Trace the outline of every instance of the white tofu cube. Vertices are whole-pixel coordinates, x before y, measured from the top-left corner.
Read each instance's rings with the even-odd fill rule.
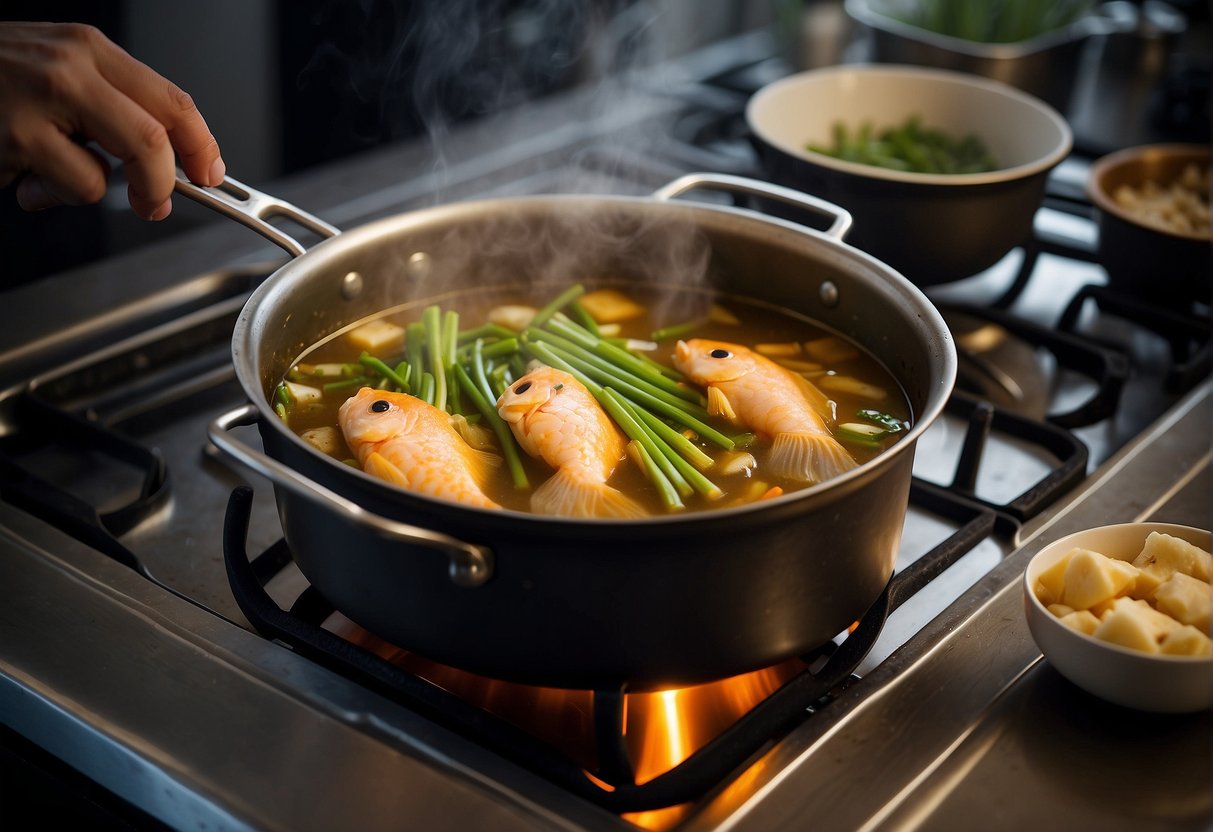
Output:
[[[348,333],[347,338],[352,345],[373,354],[378,354],[390,349],[401,346],[404,342],[405,336],[405,328],[382,319],[371,321],[352,330]]]
[[[296,382],[285,382],[294,401],[298,404],[305,404],[319,402],[322,398],[323,394],[321,389]]]
[[[301,438],[322,453],[330,456],[336,454],[341,446],[341,440],[337,428],[329,426],[308,429],[300,434]]]

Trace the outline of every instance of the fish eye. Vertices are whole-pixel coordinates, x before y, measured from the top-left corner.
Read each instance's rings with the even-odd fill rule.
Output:
[[[731,357],[731,352],[725,349],[717,348],[710,352],[710,357],[718,359],[723,359]]]
[[[517,394],[522,394],[529,390],[532,385],[532,382],[528,381],[517,386],[513,391]]]
[[[373,402],[370,408],[372,412],[381,413],[388,411],[390,408],[390,404],[385,400],[380,399]]]

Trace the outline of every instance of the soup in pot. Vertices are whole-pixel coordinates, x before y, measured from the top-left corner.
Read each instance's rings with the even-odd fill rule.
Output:
[[[465,293],[402,305],[350,326],[306,350],[274,392],[275,409],[291,430],[316,450],[404,489],[489,510],[511,510],[569,517],[630,519],[728,507],[775,497],[839,477],[878,455],[906,434],[912,417],[906,396],[891,373],[861,346],[793,311],[739,297],[680,290],[675,297],[632,285],[589,289],[579,284],[559,292],[539,288]]]

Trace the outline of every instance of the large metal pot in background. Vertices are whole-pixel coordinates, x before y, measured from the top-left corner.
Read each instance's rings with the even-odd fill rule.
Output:
[[[865,27],[870,38],[870,59],[876,62],[910,64],[970,73],[1006,83],[1043,100],[1062,112],[1066,112],[1074,94],[1087,45],[1093,37],[1132,30],[1136,24],[1137,12],[1133,4],[1119,0],[1101,5],[1067,25],[1024,40],[1008,43],[984,43],[941,34],[900,20],[889,11],[898,5],[887,0],[845,0],[847,15]],[[1036,4],[1043,14],[1048,4]]]
[[[726,677],[803,653],[835,637],[875,602],[892,573],[905,515],[916,441],[942,410],[957,373],[953,342],[939,314],[920,292],[891,268],[841,241],[851,221],[845,212],[804,195],[736,178],[697,176],[673,183],[653,198],[547,196],[455,204],[390,217],[328,239],[280,268],[252,295],[235,326],[232,361],[251,404],[218,418],[209,431],[218,448],[273,479],[285,537],[303,574],[337,609],[383,638],[437,661],[493,677],[562,687],[640,689]],[[282,424],[270,406],[270,393],[303,350],[337,329],[398,304],[517,283],[523,275],[560,285],[609,279],[675,288],[687,283],[690,266],[713,289],[791,308],[859,342],[885,364],[906,391],[916,421],[906,437],[878,458],[828,483],[745,507],[633,521],[575,520],[470,508],[405,492],[316,452]],[[701,188],[750,193],[826,212],[833,221],[823,233],[746,210],[671,198]],[[256,423],[266,454],[247,446],[232,428]],[[190,193],[213,204],[232,201],[212,188]]]

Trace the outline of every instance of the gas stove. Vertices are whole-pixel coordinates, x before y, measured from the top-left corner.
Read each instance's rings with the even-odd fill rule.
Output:
[[[275,829],[381,828],[768,829],[813,825],[836,829],[1013,827],[1035,822],[1089,828],[1206,828],[1211,818],[1209,713],[1169,718],[1120,710],[1076,690],[1043,661],[1025,626],[1019,582],[1028,558],[1050,540],[1085,527],[1150,518],[1210,528],[1209,309],[1156,309],[1110,292],[1093,256],[1094,226],[1080,204],[1088,159],[1078,153],[1055,172],[1032,237],[986,273],[927,292],[948,320],[961,354],[961,383],[943,418],[921,439],[895,578],[854,632],[816,653],[742,679],[657,694],[523,689],[435,665],[373,638],[326,605],[292,564],[268,481],[222,462],[207,441],[208,424],[244,400],[230,362],[230,327],[251,290],[283,261],[247,231],[226,223],[9,293],[0,340],[0,623],[0,714],[6,727],[150,819],[176,827]],[[644,78],[550,100],[491,126],[454,133],[437,168],[426,147],[390,148],[282,183],[273,191],[343,228],[438,201],[557,192],[645,194],[694,169],[760,176],[744,135],[742,107],[756,86],[787,72],[762,32],[697,52]],[[1124,787],[1123,759],[1150,751],[1149,795]]]

